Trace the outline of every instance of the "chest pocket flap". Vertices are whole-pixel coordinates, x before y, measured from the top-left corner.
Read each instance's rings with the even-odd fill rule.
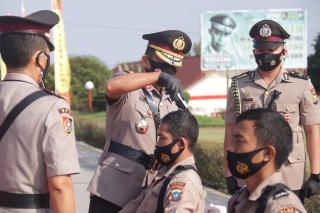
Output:
[[[293,114],[297,112],[298,110],[298,105],[296,104],[289,104],[279,103],[274,104],[276,105],[276,111],[280,113],[287,114],[285,113]]]
[[[127,173],[132,173],[135,167],[136,162],[134,162],[131,160],[119,155],[111,153],[109,153],[107,157],[101,162],[102,165],[106,165],[111,167],[117,170]]]

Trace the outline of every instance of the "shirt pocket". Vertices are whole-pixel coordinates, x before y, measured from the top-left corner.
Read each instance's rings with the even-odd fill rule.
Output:
[[[283,115],[286,114],[295,114],[299,113],[298,110],[298,104],[288,103],[275,103],[276,108],[275,110],[281,114]]]
[[[135,167],[135,165],[136,163],[131,160],[119,155],[110,153],[107,157],[104,158],[100,164],[103,168],[103,166],[108,166],[113,168],[119,171],[126,173],[132,173]]]
[[[241,102],[242,112],[252,109],[256,108],[257,107],[255,102],[254,102],[253,98],[245,98],[247,99],[242,99]]]
[[[298,124],[299,122],[300,117],[299,112],[299,105],[294,103],[275,103],[275,108],[274,110],[278,112],[283,116],[287,114],[288,114],[290,118],[289,119],[288,123],[292,125],[293,124]],[[296,130],[295,125],[290,127],[294,129],[292,130]]]
[[[305,160],[305,149],[304,145],[302,132],[293,132],[293,148],[291,153],[290,153],[288,157],[288,161],[291,163],[295,163],[304,162]]]
[[[144,134],[149,134],[150,128],[154,128],[154,123],[151,110],[150,109],[147,103],[146,103],[142,101],[139,101],[135,103],[135,104],[131,121],[130,126],[131,124],[131,128],[133,128],[137,133]],[[145,133],[141,133],[138,131],[137,130],[137,125],[139,124],[143,124],[143,119],[145,122],[147,123],[145,123],[148,129]],[[142,130],[141,132],[143,132]]]

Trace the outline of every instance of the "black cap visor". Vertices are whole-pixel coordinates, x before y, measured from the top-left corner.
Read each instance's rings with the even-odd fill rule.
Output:
[[[256,49],[269,49],[273,50],[276,49],[281,46],[284,45],[285,42],[269,41],[260,41],[258,42],[254,42],[253,47]]]

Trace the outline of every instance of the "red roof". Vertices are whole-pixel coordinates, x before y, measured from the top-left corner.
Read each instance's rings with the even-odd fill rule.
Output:
[[[183,66],[179,68],[178,67],[177,76],[181,81],[183,88],[186,88],[192,85],[201,79],[204,75],[200,68],[200,56],[194,56],[192,57],[186,57],[183,61]],[[142,65],[141,65],[140,61],[134,61],[136,62],[131,62],[119,64],[118,66],[112,69],[112,72],[115,73],[119,71],[128,70],[135,72],[139,72],[143,71]]]
[[[186,57],[183,61],[183,66],[180,68],[178,68],[177,75],[177,76],[181,81],[184,89],[189,87],[201,79],[204,75],[200,68],[200,56],[194,56],[192,57]]]

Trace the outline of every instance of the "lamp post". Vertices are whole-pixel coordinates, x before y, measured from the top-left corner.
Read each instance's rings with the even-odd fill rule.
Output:
[[[88,100],[88,111],[92,111],[92,99],[93,93],[94,83],[91,81],[87,81],[85,84],[85,89],[87,90]]]

